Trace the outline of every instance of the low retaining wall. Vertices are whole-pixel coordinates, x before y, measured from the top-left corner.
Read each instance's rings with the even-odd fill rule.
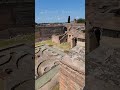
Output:
[[[58,75],[59,70],[59,66],[57,66],[55,67],[39,78],[35,81],[35,90],[52,90],[53,87],[57,84],[58,84],[59,80],[58,79],[59,75],[58,77],[59,73]]]

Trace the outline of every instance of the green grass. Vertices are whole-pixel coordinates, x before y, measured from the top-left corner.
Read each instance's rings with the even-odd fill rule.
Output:
[[[47,45],[50,46],[55,46],[59,48],[64,50],[65,51],[69,51],[70,49],[70,44],[66,42],[65,43],[57,44],[53,42],[51,41],[53,40],[46,40],[44,41],[35,43],[35,46]]]
[[[47,45],[50,46],[56,45],[56,43],[53,43],[52,40],[47,40],[43,41],[35,43],[35,46]]]
[[[59,44],[56,46],[64,50],[65,51],[69,51],[70,49],[71,48],[69,43],[66,42],[64,43]]]
[[[15,44],[22,43],[27,43],[31,42],[35,40],[34,38],[34,34],[31,34],[27,35],[23,35],[17,36],[13,38],[9,39],[6,39],[0,40],[0,47],[3,47]]]

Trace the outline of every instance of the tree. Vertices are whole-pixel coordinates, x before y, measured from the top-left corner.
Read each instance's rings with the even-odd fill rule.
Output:
[[[81,18],[77,20],[77,23],[85,23],[85,19]]]
[[[68,16],[68,23],[70,23],[70,16]]]

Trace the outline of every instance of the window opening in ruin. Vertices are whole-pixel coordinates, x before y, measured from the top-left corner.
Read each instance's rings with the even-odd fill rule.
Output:
[[[75,47],[77,44],[77,38],[75,38]]]
[[[69,35],[69,39],[71,36],[72,35]]]
[[[100,45],[100,37],[101,35],[100,28],[95,27],[94,30],[95,36],[97,40],[98,45]]]
[[[85,42],[85,39],[78,38],[77,40],[83,42]]]
[[[67,43],[67,38],[66,41]]]
[[[64,27],[64,30],[67,31],[67,29],[68,28]]]

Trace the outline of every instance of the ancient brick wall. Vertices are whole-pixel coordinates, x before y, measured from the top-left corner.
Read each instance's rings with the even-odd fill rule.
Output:
[[[60,35],[65,33],[65,31],[64,26],[44,26],[46,27],[41,27],[37,28],[39,31],[41,37],[40,38],[44,40],[51,39],[52,37],[52,35]]]
[[[85,56],[84,58],[85,54],[85,49],[82,47],[77,46],[70,50],[70,52],[68,53],[69,54],[63,57],[63,58],[60,62],[60,75],[59,80],[60,86],[60,90],[83,90],[85,83],[85,64],[84,60]]]
[[[60,81],[59,79],[60,85],[60,90],[83,90],[84,80],[84,73],[80,73],[71,68],[66,65],[65,66],[62,62],[61,64],[60,71]]]
[[[34,27],[33,29],[34,19],[34,12],[33,14],[34,8],[34,2],[32,1],[21,1],[13,0],[15,1],[11,0],[12,1],[8,0],[4,0],[0,1],[0,21],[1,19],[0,26],[0,31],[4,31],[0,33],[2,33],[6,36],[0,35],[1,40],[2,39],[6,39],[7,37],[7,39],[11,37],[13,37],[17,35],[29,33],[32,33],[30,32],[34,33]],[[30,27],[32,28],[29,28]]]

